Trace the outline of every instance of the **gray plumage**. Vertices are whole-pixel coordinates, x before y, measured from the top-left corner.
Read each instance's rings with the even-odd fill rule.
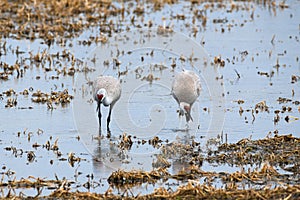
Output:
[[[98,76],[93,83],[93,95],[94,99],[97,103],[97,107],[99,122],[99,134],[101,134],[101,117],[102,117],[101,113],[101,109],[100,107],[102,103],[105,106],[110,106],[109,112],[107,120],[107,130],[109,134],[110,132],[109,126],[111,115],[112,109],[115,103],[120,99],[121,93],[121,86],[120,81],[111,76]]]
[[[196,101],[200,94],[201,90],[201,85],[199,76],[194,72],[186,70],[182,72],[181,72],[176,75],[174,80],[172,84],[172,95],[179,105],[180,108],[179,115],[186,115],[186,121],[193,120],[190,113],[192,105]]]

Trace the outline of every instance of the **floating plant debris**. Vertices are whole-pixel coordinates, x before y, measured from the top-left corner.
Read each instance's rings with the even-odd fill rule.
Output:
[[[120,136],[121,142],[120,140],[118,147],[119,145],[119,148],[124,150],[126,149],[130,149],[133,143],[131,137],[131,135],[128,135],[125,133],[124,132],[122,136]]]
[[[235,144],[223,144],[219,146],[218,151],[214,152],[205,159],[209,162],[226,163],[232,165],[238,165],[257,164],[259,165],[265,162],[269,162],[270,164],[284,168],[288,165],[294,165],[296,160],[300,159],[300,153],[299,155],[300,145],[300,139],[292,136],[293,135],[286,135],[278,136],[274,131],[275,137],[258,140],[254,140],[244,139]]]
[[[164,162],[166,165],[154,166],[153,170],[149,172],[141,170],[134,170],[130,171],[118,170],[112,173],[107,180],[111,187],[122,188],[128,191],[130,188],[147,183],[155,184],[162,181],[165,182],[172,179],[184,182],[175,189],[169,190],[163,187],[155,188],[154,192],[146,195],[132,196],[128,193],[127,199],[165,198],[169,199],[174,198],[180,198],[187,199],[191,197],[208,198],[233,198],[242,197],[263,199],[268,198],[287,197],[296,198],[300,196],[300,188],[298,184],[299,179],[298,174],[300,165],[297,163],[300,159],[300,139],[291,135],[278,135],[278,131],[274,131],[274,133],[269,133],[265,139],[255,140],[243,139],[236,143],[230,144],[225,143],[220,145],[217,150],[205,152],[199,151],[199,144],[195,142],[188,144],[181,144],[177,143],[163,144],[160,149],[161,153],[157,156],[158,162]],[[64,179],[50,180],[32,177],[17,180],[9,181],[1,181],[0,186],[2,188],[9,187],[14,189],[27,188],[46,188],[53,191],[48,197],[36,196],[44,198],[88,198],[92,197],[118,199],[121,197],[110,192],[109,188],[106,193],[101,194],[86,192],[71,192],[72,187],[74,187],[75,181]],[[193,158],[195,154],[210,163],[226,164],[230,165],[243,166],[238,171],[230,173],[226,172],[205,171],[201,169],[201,163],[197,162],[192,162],[186,159],[181,159],[182,156]],[[181,161],[187,163],[187,167],[179,171],[175,174],[171,174],[168,169],[171,165],[167,162],[168,157],[178,157]],[[15,147],[6,147],[5,151],[12,151],[16,157],[21,156],[25,152]],[[72,152],[68,154],[68,161],[71,165],[82,160]],[[32,162],[36,157],[34,151],[26,151],[27,161]],[[226,187],[226,189],[212,186],[213,181],[221,181]],[[54,152],[58,150],[57,140],[51,146],[50,141],[48,145]],[[259,188],[253,187],[246,189],[240,189],[242,184],[250,184]],[[2,175],[13,176],[14,172],[4,169]],[[201,185],[198,180],[202,178],[208,180]],[[22,198],[9,193],[6,197]],[[127,135],[123,133],[122,140],[128,140]],[[37,134],[44,134],[42,129],[38,129]],[[88,181],[85,186],[98,183],[92,183]],[[257,166],[250,169],[249,164]],[[25,130],[23,134],[28,133],[32,133]],[[153,138],[156,142],[159,138]],[[276,187],[270,187],[273,183]],[[282,184],[277,185],[278,181]]]
[[[258,103],[255,105],[255,108],[256,112],[260,112],[258,111],[263,112],[268,112],[269,111],[269,107],[267,106],[266,101],[262,101]]]
[[[50,93],[45,93],[38,90],[32,94],[32,102],[37,103],[47,103],[49,108],[52,103],[62,105],[69,104],[73,98],[73,96],[69,94],[67,89],[63,90],[65,91],[61,91],[55,92],[57,91],[53,91]]]
[[[131,185],[141,184],[146,182],[149,183],[154,183],[158,180],[169,175],[169,174],[165,168],[160,168],[157,170],[149,172],[141,171],[134,171],[126,172],[122,170],[117,170],[119,171],[114,172],[109,176],[108,181],[110,184],[118,186]]]
[[[153,193],[145,195],[129,196],[124,197],[122,196],[112,194],[109,189],[105,194],[100,194],[88,192],[71,192],[62,189],[53,191],[48,197],[42,197],[48,199],[58,198],[63,199],[68,199],[72,198],[81,199],[124,199],[124,198],[129,200],[134,199],[140,200],[151,199],[240,199],[278,199],[282,198],[295,199],[299,198],[299,193],[300,187],[299,185],[291,186],[292,185],[284,186],[279,186],[272,190],[269,186],[264,186],[260,188],[256,189],[241,189],[231,188],[221,189],[217,189],[212,186],[200,184],[196,182],[190,181],[186,184],[181,186],[176,190],[174,191],[163,188],[159,188],[155,189]],[[15,199],[19,199],[21,197],[15,197]]]
[[[220,65],[222,67],[226,66],[225,65],[225,61],[220,57],[222,56],[218,56],[214,57],[214,64]]]

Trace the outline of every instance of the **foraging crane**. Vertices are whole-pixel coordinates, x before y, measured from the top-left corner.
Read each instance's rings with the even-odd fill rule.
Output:
[[[172,88],[172,95],[179,105],[180,109],[179,112],[179,116],[183,116],[184,114],[186,117],[186,122],[193,121],[193,119],[191,115],[191,108],[193,104],[199,96],[200,94],[201,88],[200,79],[198,75],[195,72],[187,70],[184,70],[176,75],[174,81],[173,79]]]

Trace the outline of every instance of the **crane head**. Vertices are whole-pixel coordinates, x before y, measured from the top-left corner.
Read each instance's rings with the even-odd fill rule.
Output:
[[[102,88],[98,90],[96,94],[96,97],[99,102],[102,102],[106,96],[106,90]]]

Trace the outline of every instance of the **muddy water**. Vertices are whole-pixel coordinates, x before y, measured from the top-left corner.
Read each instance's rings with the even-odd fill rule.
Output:
[[[79,37],[67,42],[66,45],[56,44],[49,47],[38,40],[32,41],[20,41],[9,38],[1,39],[1,45],[6,41],[7,52],[1,56],[1,61],[12,65],[18,60],[22,60],[30,66],[22,78],[17,78],[15,73],[8,81],[0,80],[2,92],[12,89],[16,91],[17,105],[11,108],[5,108],[8,97],[3,94],[0,106],[0,142],[1,166],[5,181],[33,176],[47,179],[66,178],[74,181],[73,188],[86,192],[85,183],[90,182],[94,186],[89,190],[102,193],[109,188],[107,179],[112,172],[118,169],[141,169],[150,171],[160,149],[148,144],[148,140],[158,135],[163,144],[174,142],[187,143],[192,139],[200,142],[205,153],[208,137],[217,138],[215,142],[236,142],[243,138],[261,139],[276,130],[281,134],[292,134],[299,137],[300,120],[294,120],[300,117],[299,106],[300,94],[299,83],[291,83],[293,75],[300,77],[299,50],[299,15],[300,5],[298,1],[291,1],[288,8],[275,8],[253,3],[240,3],[240,9],[229,12],[230,4],[225,8],[211,8],[206,11],[208,21],[204,27],[199,19],[195,25],[192,24],[192,14],[187,14],[186,20],[174,19],[174,13],[190,13],[190,3],[180,2],[172,7],[167,5],[160,11],[153,13],[149,10],[144,17],[145,21],[151,20],[157,25],[170,25],[174,33],[158,34],[155,27],[147,40],[148,29],[142,33],[133,30],[124,34],[129,36],[126,40],[111,39],[108,43],[100,45],[82,45],[78,42],[100,33],[98,29],[87,30]],[[122,83],[122,97],[114,109],[111,125],[112,137],[99,140],[96,107],[95,103],[91,101],[91,88],[87,83],[101,73],[116,76],[121,73],[120,79]],[[170,94],[170,84],[175,74],[184,68],[196,71],[201,78],[203,90],[198,101],[193,105],[192,114],[194,120],[187,129],[184,120],[180,120],[176,111],[178,106]],[[51,54],[61,53],[65,50],[71,52],[82,64],[77,64],[78,69],[85,65],[95,70],[87,73],[80,72],[72,76],[59,75],[59,79],[51,78],[57,74],[55,70],[46,73],[43,67],[27,59],[31,54],[35,55],[44,50]],[[48,109],[46,104],[39,104],[31,102],[32,94],[38,89],[45,92],[67,90],[75,97],[71,104],[63,105],[54,105],[54,109]],[[120,137],[124,132],[132,136],[133,144],[131,149],[119,150]],[[204,163],[202,169],[206,171],[234,171],[237,169],[227,166],[214,166]],[[251,114],[256,104],[265,100],[269,110]],[[161,184],[135,187],[132,192],[150,192]],[[170,173],[175,173],[186,165],[174,161],[169,169]],[[214,63],[214,59],[217,55],[226,62],[224,68]],[[71,151],[82,160],[71,164],[69,157]],[[56,60],[62,67],[71,65],[68,60],[61,58]],[[31,87],[34,89],[27,97],[18,93]],[[276,100],[280,97],[289,98],[290,102],[280,103]],[[280,110],[278,123],[274,123],[275,110]],[[35,190],[18,190],[30,195],[36,194]],[[18,55],[14,52],[18,45],[24,53]],[[200,31],[194,37],[192,30],[193,25]],[[122,63],[116,67],[111,58],[115,58]],[[28,159],[29,150],[33,152],[35,156],[33,160]],[[291,111],[282,112],[283,106],[291,107]],[[149,74],[153,74],[154,80],[146,80]],[[110,61],[107,67],[102,65],[104,60]],[[107,109],[103,108],[103,121],[107,113]],[[58,150],[52,148],[57,139]],[[44,190],[44,195],[48,194],[52,190]],[[169,179],[168,184],[178,185]],[[142,18],[137,18],[137,23],[141,23]],[[170,67],[175,62],[176,68]],[[218,139],[217,134],[224,137]],[[140,143],[144,139],[146,144]],[[106,135],[105,129],[101,132]]]

